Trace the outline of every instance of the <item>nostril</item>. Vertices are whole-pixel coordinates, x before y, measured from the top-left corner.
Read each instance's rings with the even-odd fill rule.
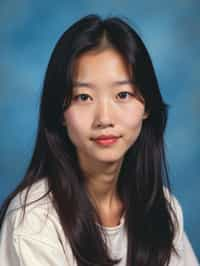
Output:
[[[114,124],[112,123],[99,122],[97,125],[98,128],[113,127],[114,127]]]

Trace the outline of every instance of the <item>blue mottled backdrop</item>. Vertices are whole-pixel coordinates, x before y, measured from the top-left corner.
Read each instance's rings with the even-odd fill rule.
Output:
[[[38,120],[39,99],[45,70],[52,50],[61,33],[73,22],[83,16],[90,13],[97,13],[104,16],[111,15],[117,15],[128,19],[142,37],[150,52],[158,77],[162,93],[165,99],[170,105],[170,115],[166,134],[167,152],[170,169],[170,173],[173,190],[182,205],[184,211],[185,227],[196,253],[200,259],[200,206],[199,202],[200,176],[199,166],[200,162],[200,125],[199,121],[200,105],[200,0],[174,0],[164,1],[156,0],[148,1],[142,0],[138,1],[118,0],[108,1],[86,0],[66,1],[0,0],[0,127],[0,202],[2,202],[6,195],[13,189],[23,175],[31,157]]]

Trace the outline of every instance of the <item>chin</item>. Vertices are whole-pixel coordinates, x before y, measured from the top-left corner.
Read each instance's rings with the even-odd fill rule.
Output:
[[[115,152],[115,154],[109,154],[109,152],[99,155],[93,156],[91,156],[91,160],[92,158],[96,161],[107,163],[110,163],[108,162],[112,163],[116,162],[121,161],[124,156],[124,154],[118,154],[118,156]]]

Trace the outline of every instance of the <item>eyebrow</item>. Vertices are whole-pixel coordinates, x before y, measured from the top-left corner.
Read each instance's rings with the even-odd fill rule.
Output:
[[[93,88],[96,86],[93,83],[87,82],[74,81],[73,84],[74,87],[84,87]],[[130,85],[131,85],[135,84],[133,80],[127,79],[129,80],[121,80],[112,82],[112,86]]]

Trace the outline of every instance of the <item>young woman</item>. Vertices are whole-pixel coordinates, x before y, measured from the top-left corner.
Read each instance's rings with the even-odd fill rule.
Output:
[[[170,193],[165,158],[163,136],[167,118],[167,107],[161,96],[150,57],[140,37],[127,23],[116,17],[103,20],[98,16],[90,15],[79,20],[64,33],[56,45],[49,62],[44,82],[37,139],[31,163],[23,180],[13,193],[8,197],[1,208],[0,221],[1,226],[0,239],[0,251],[1,265],[8,266],[38,266],[85,265],[158,266],[164,265],[177,266],[196,266],[198,263],[184,231],[181,207]]]

